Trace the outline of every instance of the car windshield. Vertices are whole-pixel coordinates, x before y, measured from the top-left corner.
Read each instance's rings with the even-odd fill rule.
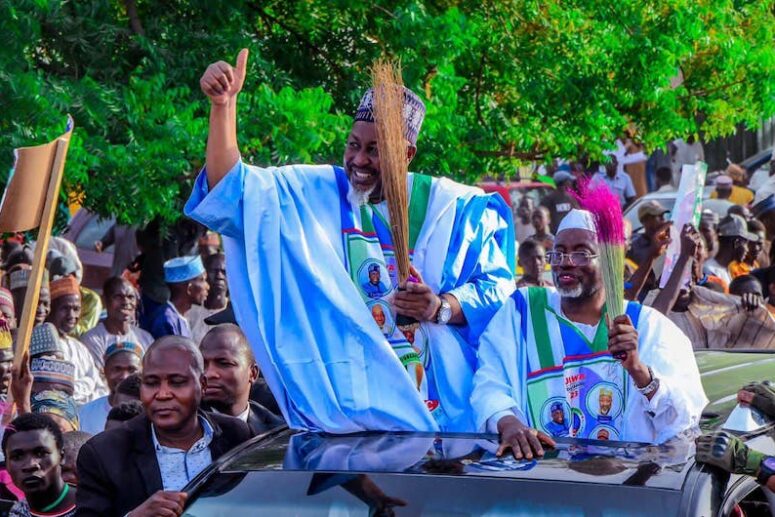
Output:
[[[567,483],[561,486],[554,482],[536,480],[516,482],[508,479],[486,478],[475,479],[441,475],[435,476],[402,474],[269,471],[242,473],[223,473],[211,477],[185,515],[193,517],[250,515],[345,516],[393,515],[400,516],[431,515],[448,516],[452,515],[513,516],[559,515],[570,516],[595,515],[604,516],[677,515],[681,491],[655,490],[626,486],[616,487]]]

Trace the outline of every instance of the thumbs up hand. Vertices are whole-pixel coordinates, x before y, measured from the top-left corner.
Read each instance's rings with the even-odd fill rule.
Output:
[[[230,102],[241,90],[243,86],[246,73],[246,67],[249,53],[247,49],[242,49],[237,57],[236,66],[232,66],[228,63],[224,61],[219,61],[209,65],[200,80],[200,86],[202,90],[210,99],[212,104],[220,105],[224,105]]]

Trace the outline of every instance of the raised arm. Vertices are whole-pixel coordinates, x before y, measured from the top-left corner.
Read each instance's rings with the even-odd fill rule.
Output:
[[[681,241],[681,251],[668,280],[665,286],[657,296],[652,305],[653,308],[666,315],[671,311],[678,297],[683,286],[683,279],[690,268],[698,246],[699,236],[698,232],[690,225],[685,225],[682,230]]]
[[[246,67],[248,56],[248,49],[242,49],[237,57],[236,67],[232,67],[229,63],[219,61],[208,66],[200,81],[201,90],[210,98],[211,106],[206,156],[206,166],[208,185],[210,189],[214,188],[239,159],[240,155],[237,139],[236,121],[237,105],[237,97],[243,86],[246,72]]]

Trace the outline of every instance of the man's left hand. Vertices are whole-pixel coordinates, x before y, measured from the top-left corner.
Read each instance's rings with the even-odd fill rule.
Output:
[[[650,375],[646,366],[640,361],[638,353],[638,333],[627,315],[620,315],[613,320],[613,323],[609,331],[608,349],[612,356],[621,360],[623,366],[631,375],[637,386],[642,387],[646,385],[650,382]]]

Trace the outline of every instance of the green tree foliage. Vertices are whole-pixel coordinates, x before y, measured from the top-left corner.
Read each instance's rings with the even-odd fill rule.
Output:
[[[254,164],[273,165],[295,162],[339,162],[352,111],[369,80],[368,65],[381,54],[401,58],[406,84],[421,94],[429,108],[413,169],[473,182],[485,173],[509,173],[519,161],[600,154],[628,126],[651,149],[673,138],[701,134],[705,139],[732,133],[739,122],[752,126],[775,112],[775,25],[770,0],[501,0],[495,1],[411,0],[359,2],[348,0],[269,1],[153,0],[13,0],[0,3],[0,172],[10,169],[11,148],[45,141],[62,131],[64,113],[72,112],[77,125],[67,164],[66,187],[70,193],[83,195],[85,206],[128,222],[146,221],[157,215],[174,221],[203,161],[209,109],[197,82],[208,63],[221,59],[233,62],[240,47],[250,47],[249,77],[240,100],[240,141],[245,158]]]

